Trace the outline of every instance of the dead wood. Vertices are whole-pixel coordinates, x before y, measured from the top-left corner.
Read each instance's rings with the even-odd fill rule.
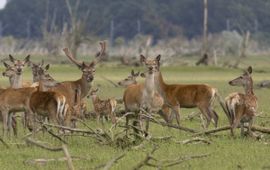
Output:
[[[270,80],[264,80],[262,81],[257,84],[256,85],[257,88],[270,88]]]
[[[5,145],[6,148],[9,148],[8,144],[0,137],[0,140],[3,145]]]
[[[67,148],[66,144],[62,144],[62,149],[67,160],[68,169],[70,170],[74,170],[75,169],[73,165],[72,160]]]
[[[205,135],[219,132],[229,130],[231,129],[231,126],[226,126],[218,128],[205,131],[197,133],[196,133],[193,135],[191,136],[197,136],[204,135],[205,133]]]
[[[147,153],[146,157],[133,168],[133,170],[138,170],[142,168],[142,167],[146,165],[146,166],[150,164],[151,166],[152,164],[148,162],[151,160],[155,160],[155,158],[153,158],[152,154],[153,156],[154,152],[159,148],[155,145],[153,149],[152,148],[151,152]]]
[[[203,138],[195,137],[196,138],[189,139],[182,141],[177,141],[176,143],[188,144],[192,143],[196,142],[194,143],[201,142],[209,145],[209,144],[213,143],[212,142],[208,140]]]
[[[67,161],[67,158],[66,157],[63,157],[59,158],[41,158],[26,160],[24,162],[25,164],[34,165],[44,165],[50,162],[62,162]],[[77,157],[71,156],[71,157],[73,161],[80,160],[92,160],[90,159],[89,159],[81,157]]]
[[[125,153],[122,154],[112,159],[106,163],[100,165],[94,168],[95,169],[99,169],[103,168],[103,170],[107,170],[111,169],[111,167],[115,164],[121,159],[125,156]]]
[[[57,125],[45,123],[43,125],[45,126],[52,127],[60,129],[67,130],[71,132],[83,133],[88,134],[95,134],[95,132],[91,130],[89,132],[89,130],[74,128],[72,128],[64,126]]]
[[[170,127],[176,129],[181,130],[187,132],[193,133],[197,133],[197,131],[196,130],[181,126],[174,125],[163,122],[152,120],[154,119],[150,119],[151,122],[164,126]]]
[[[65,144],[67,144],[67,142],[59,136],[54,133],[53,132],[52,130],[47,128],[46,126],[42,126],[51,136],[57,139]]]
[[[29,137],[28,137],[26,138],[25,139],[26,143],[31,144],[32,144],[41,148],[51,151],[55,152],[60,151],[62,151],[62,148],[60,147],[51,147],[43,144],[42,142],[34,140]]]

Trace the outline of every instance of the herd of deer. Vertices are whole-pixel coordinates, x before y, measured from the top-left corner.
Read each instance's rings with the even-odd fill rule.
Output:
[[[65,126],[76,127],[76,118],[80,117],[82,111],[86,106],[84,99],[87,95],[92,98],[95,113],[98,121],[102,115],[109,116],[114,124],[116,121],[115,111],[117,103],[115,99],[101,100],[97,95],[98,89],[91,89],[91,83],[94,79],[96,65],[99,61],[101,56],[105,53],[105,42],[101,42],[101,51],[97,53],[95,59],[90,63],[78,61],[70,52],[67,48],[63,50],[66,56],[81,70],[82,74],[81,78],[75,81],[67,81],[59,83],[48,74],[49,64],[45,66],[43,61],[37,64],[30,61],[30,55],[23,60],[17,60],[9,54],[11,64],[3,63],[6,69],[2,75],[9,78],[10,88],[0,88],[0,105],[1,119],[3,123],[3,135],[5,136],[12,129],[17,136],[17,129],[16,120],[14,117],[14,112],[24,112],[23,121],[24,126],[31,130],[36,130],[36,121],[42,122],[46,118],[50,121]],[[147,133],[149,126],[149,120],[144,113],[148,113],[152,114],[157,113],[168,123],[171,123],[175,117],[178,125],[180,125],[180,108],[192,108],[196,107],[200,110],[202,117],[206,120],[202,123],[206,129],[212,120],[216,128],[218,121],[218,115],[213,108],[213,102],[217,98],[228,118],[231,126],[231,134],[234,135],[233,129],[241,125],[241,134],[244,134],[244,123],[248,121],[249,125],[248,132],[251,133],[252,120],[256,114],[257,106],[257,99],[253,92],[252,68],[250,67],[239,77],[228,83],[233,86],[243,86],[246,93],[231,93],[224,101],[218,93],[217,89],[205,84],[168,84],[164,82],[160,67],[160,55],[153,59],[140,55],[140,62],[144,64],[146,69],[144,73],[136,73],[132,70],[131,75],[117,83],[125,88],[123,98],[125,113],[131,112],[135,113],[141,129]],[[22,74],[25,66],[31,66],[33,78],[33,84],[24,84],[22,80]],[[137,82],[137,77],[143,77],[145,82],[141,83]],[[126,126],[128,126],[130,115],[126,115]],[[146,122],[145,128],[142,126]]]

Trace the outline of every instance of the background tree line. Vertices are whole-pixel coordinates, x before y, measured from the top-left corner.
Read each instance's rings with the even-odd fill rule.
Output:
[[[190,38],[201,35],[202,31],[203,9],[203,4],[202,0],[146,0],[148,1],[140,0],[81,0],[78,9],[78,17],[83,17],[89,12],[87,19],[86,32],[90,34],[107,37],[110,35],[110,29],[113,25],[114,37],[122,36],[127,39],[133,38],[139,32],[143,34],[152,34],[156,39],[163,38],[172,37],[176,35],[183,35]],[[2,35],[11,35],[17,37],[37,38],[42,36],[42,25],[47,14],[49,19],[48,28],[52,23],[61,31],[65,25],[70,26],[70,22],[68,11],[65,0],[10,0],[5,9],[0,11],[0,19],[2,27]],[[250,30],[253,33],[263,34],[264,37],[269,35],[270,18],[270,1],[262,0],[209,0],[209,33],[219,32],[226,29],[232,29],[240,31]],[[71,7],[75,6],[77,0],[71,0]]]

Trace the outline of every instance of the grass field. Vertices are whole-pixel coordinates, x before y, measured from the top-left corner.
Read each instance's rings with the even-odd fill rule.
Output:
[[[168,168],[169,169],[214,169],[270,169],[270,163],[268,158],[270,151],[270,137],[265,134],[260,141],[246,137],[241,137],[238,129],[235,138],[231,137],[229,131],[221,132],[216,135],[204,136],[212,142],[209,146],[204,143],[183,145],[175,142],[192,138],[190,133],[172,129],[151,123],[150,128],[151,135],[155,137],[166,136],[173,136],[173,138],[167,141],[146,142],[145,147],[137,150],[132,147],[123,149],[113,146],[99,144],[94,138],[88,137],[67,137],[69,153],[73,156],[79,156],[87,158],[89,160],[73,160],[75,169],[91,169],[101,164],[106,163],[113,158],[123,153],[127,154],[114,165],[112,169],[131,169],[137,165],[145,156],[147,152],[151,151],[154,145],[158,145],[159,149],[154,153],[154,157],[160,160],[177,158],[180,156],[186,156],[199,155],[209,153],[208,157],[186,161],[178,165]],[[166,82],[171,83],[207,83],[218,89],[220,93],[224,97],[230,93],[236,91],[244,92],[242,88],[229,86],[227,82],[241,74],[241,70],[216,67],[202,67],[175,66],[171,67],[160,67]],[[51,152],[32,146],[18,146],[14,143],[24,143],[22,138],[27,132],[20,130],[18,139],[13,138],[6,140],[10,145],[9,149],[0,143],[0,169],[14,170],[19,169],[67,169],[66,162],[50,162],[45,165],[32,165],[24,164],[25,160],[40,158],[58,158],[64,156],[62,152]],[[123,88],[115,88],[108,82],[101,77],[105,77],[116,82],[126,77],[132,68],[121,66],[112,66],[108,67],[105,65],[97,68],[96,74],[93,85],[95,87],[99,86],[101,98],[112,97],[121,98],[124,90]],[[263,112],[262,116],[269,118],[256,118],[255,125],[261,125],[270,126],[269,89],[254,89],[259,101],[259,112]],[[52,65],[49,71],[54,78],[59,81],[79,79],[81,75],[80,71],[73,65]],[[255,83],[270,77],[270,68],[266,63],[270,60],[265,57],[258,60],[258,61],[253,58],[246,60],[245,65],[251,64],[255,66],[253,77]],[[200,121],[196,119],[192,121],[185,119],[189,113],[199,110],[193,109],[181,109],[181,125],[198,130],[202,130]],[[219,126],[223,126],[228,124],[227,119],[220,106],[216,103],[215,108],[219,115]],[[45,133],[37,136],[39,140],[58,146],[60,142]],[[90,127],[95,128],[99,127],[95,120],[87,120],[86,122]],[[8,80],[1,76],[0,81],[1,86],[8,86]],[[25,74],[25,80],[31,81],[30,72],[27,68]],[[88,98],[88,110],[92,110],[92,105]],[[255,71],[262,69],[267,70],[263,73]],[[109,128],[112,123],[108,123],[105,128]],[[144,167],[141,169],[152,169],[149,167]],[[85,128],[82,124],[78,128]],[[137,70],[142,70],[142,68],[134,68]],[[213,128],[212,124],[209,128]]]

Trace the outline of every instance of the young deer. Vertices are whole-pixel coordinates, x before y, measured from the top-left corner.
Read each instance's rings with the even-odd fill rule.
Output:
[[[180,119],[179,108],[193,108],[197,107],[205,118],[207,123],[203,122],[204,128],[207,128],[213,119],[215,127],[217,127],[218,120],[218,116],[212,107],[212,103],[218,94],[216,89],[208,85],[204,84],[168,84],[164,82],[161,72],[158,66],[158,70],[155,75],[155,81],[158,91],[164,99],[163,112],[165,112],[165,117],[170,117],[170,123],[172,120],[172,115],[169,114],[169,111],[171,108],[173,113],[176,117],[177,122],[179,125]],[[159,67],[159,62],[158,65]]]
[[[116,123],[116,117],[114,112],[116,108],[117,102],[114,98],[112,98],[105,100],[101,100],[97,95],[97,93],[98,89],[94,89],[96,90],[91,90],[89,95],[92,99],[92,101],[94,109],[97,119],[98,123],[100,120],[100,116],[110,116],[111,119],[113,123]]]
[[[249,134],[251,134],[251,129],[253,121],[254,116],[256,115],[257,107],[257,98],[254,93],[253,90],[253,81],[251,76],[252,72],[252,68],[250,65],[239,78],[238,76],[237,78],[230,81],[229,80],[229,84],[232,86],[243,86],[245,93],[240,93],[238,92],[232,93],[225,98],[225,102],[227,110],[227,114],[231,127],[231,132],[232,136],[234,136],[234,132],[233,131],[239,124],[240,122],[241,128],[241,135],[244,135],[244,123],[247,122],[249,123],[248,130]]]
[[[131,70],[131,72],[129,76],[123,80],[122,80],[117,83],[118,85],[123,87],[127,87],[132,84],[137,84],[137,79],[136,81],[137,77],[138,77],[140,76],[140,72],[135,73],[134,70]]]

